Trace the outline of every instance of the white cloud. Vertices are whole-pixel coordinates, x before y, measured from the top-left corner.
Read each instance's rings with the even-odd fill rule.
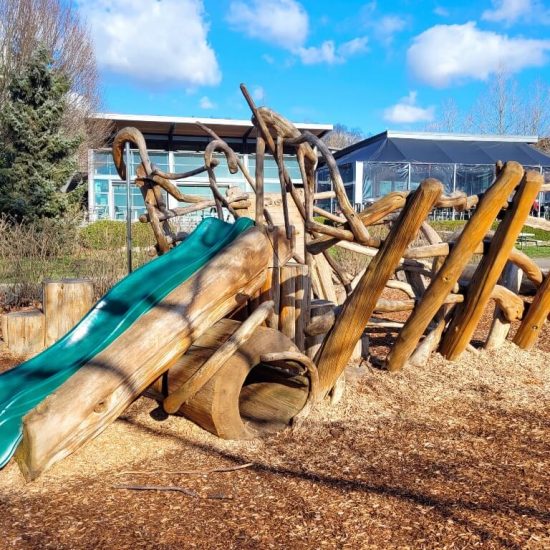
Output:
[[[98,63],[102,68],[152,85],[177,82],[189,87],[218,84],[222,78],[214,51],[207,41],[209,26],[205,21],[202,0],[167,0],[152,2],[145,0],[97,0],[93,2],[82,0],[79,5],[82,12],[91,26]]]
[[[492,0],[493,8],[492,10],[485,10],[482,14],[482,19],[490,21],[511,23],[525,16],[531,9],[531,0]]]
[[[294,0],[252,0],[252,2],[232,1],[226,18],[233,29],[243,32],[251,37],[260,39],[266,42],[280,46],[286,49],[300,48],[305,43],[309,28],[309,21],[307,13],[301,4]]]
[[[336,46],[333,40],[324,41],[320,46],[316,47],[299,48],[296,52],[304,64],[308,65],[324,63],[331,64],[340,64],[345,62],[350,57],[367,51],[367,47],[368,37],[359,37],[341,44],[340,46]]]
[[[386,121],[397,124],[410,124],[420,122],[431,122],[434,118],[434,107],[432,106],[425,108],[420,107],[416,104],[417,96],[417,91],[410,91],[406,97],[400,99],[398,103],[385,109],[384,112],[383,117]]]
[[[395,15],[388,15],[383,17],[375,23],[374,30],[376,37],[388,47],[393,41],[395,34],[403,30],[406,25],[406,20],[402,17]]]
[[[252,92],[252,96],[254,100],[259,101],[263,101],[265,98],[265,91],[263,87],[261,86],[254,86]]]
[[[484,80],[491,74],[503,69],[510,73],[517,72],[527,67],[543,66],[546,61],[546,53],[550,48],[550,40],[541,40],[509,37],[505,35],[477,29],[475,21],[460,25],[437,25],[416,36],[407,53],[407,61],[410,69],[420,80],[436,87],[443,87],[455,82],[469,79]]]
[[[262,57],[268,64],[273,64],[275,63],[275,59],[271,55],[267,54],[263,54]]]
[[[201,109],[208,110],[214,109],[218,106],[215,103],[210,100],[207,96],[202,96],[199,102],[199,105]]]
[[[493,9],[485,10],[482,14],[482,19],[493,22],[502,22],[509,25],[521,20],[546,24],[550,24],[550,9],[544,6],[544,3],[539,0],[492,0]]]

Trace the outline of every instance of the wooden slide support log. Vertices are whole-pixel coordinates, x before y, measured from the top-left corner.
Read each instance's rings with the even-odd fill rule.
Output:
[[[287,352],[300,353],[295,345],[279,331],[260,326],[254,331],[254,337],[245,342],[223,365],[220,369],[194,397],[180,407],[178,413],[197,424],[204,429],[224,439],[249,439],[286,428],[306,405],[312,386],[308,377],[296,372],[296,361],[290,361],[275,368],[261,363],[261,356],[269,349],[272,353]],[[222,319],[207,330],[185,353],[181,355],[167,373],[167,385],[169,393],[186,383],[241,325],[238,321]]]
[[[452,361],[457,359],[466,348],[471,339],[496,284],[501,275],[510,253],[513,248],[543,181],[541,174],[528,170],[514,196],[511,208],[508,208],[491,241],[488,252],[483,257],[474,274],[466,292],[464,303],[456,307],[453,317],[442,339],[439,350],[443,356]]]
[[[495,182],[485,193],[476,210],[460,235],[440,270],[435,274],[421,301],[409,317],[399,334],[393,347],[390,351],[386,363],[388,370],[393,371],[400,370],[406,363],[412,354],[425,330],[440,308],[445,298],[451,291],[474,252],[490,228],[496,216],[512,192],[520,182],[523,175],[523,168],[517,162],[508,162],[500,173]]]
[[[505,312],[498,304],[495,310],[493,320],[485,345],[485,349],[495,349],[501,346],[506,339],[510,330],[511,322],[506,316]],[[508,261],[503,272],[502,279],[502,285],[515,294],[519,293],[523,272],[514,264]]]
[[[83,366],[66,382],[23,418],[23,440],[16,452],[16,459],[26,479],[33,479],[50,466],[73,452],[90,439],[98,435],[125,410],[127,406],[171,366],[207,328],[247,301],[264,283],[267,266],[273,253],[269,242],[261,231],[253,227],[242,234],[193,275],[135,322],[118,338]]]
[[[443,189],[442,183],[434,179],[427,179],[422,182],[417,190],[409,196],[398,220],[393,226],[379,253],[374,257],[352,294],[348,297],[336,322],[324,342],[317,362],[320,381],[320,396],[326,395],[343,371],[373,312],[379,297],[401,258],[405,249],[416,235],[422,223],[441,194]]]
[[[536,294],[521,323],[512,341],[522,349],[531,349],[534,345],[543,326],[547,319],[550,312],[550,273],[546,275],[543,282],[538,289]]]
[[[44,349],[45,327],[45,320],[44,315],[39,309],[32,309],[32,310],[13,312],[3,315],[3,329],[4,339],[7,344],[9,350],[14,354],[20,356],[29,356],[38,353]]]
[[[88,279],[69,279],[53,280],[49,279],[43,282],[43,309],[45,317],[45,346],[47,347],[51,345],[64,335],[78,323],[91,308],[94,302],[94,289],[92,281]]]
[[[164,410],[170,414],[174,414],[182,405],[191,399],[204,387],[229,359],[245,342],[249,340],[259,326],[265,321],[267,317],[273,310],[274,302],[264,302],[241,324],[228,340],[223,343],[214,353],[182,386],[171,393],[164,399],[163,404]]]
[[[2,334],[2,338],[5,345],[9,348],[8,331],[8,314],[6,313],[1,315],[0,316],[0,327]]]

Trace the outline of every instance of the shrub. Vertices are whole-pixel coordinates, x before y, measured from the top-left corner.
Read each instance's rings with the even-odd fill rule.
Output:
[[[111,250],[121,248],[126,246],[126,222],[109,220],[100,220],[83,227],[80,231],[80,242],[84,247],[94,250]],[[145,248],[155,245],[155,240],[149,224],[132,223],[132,247]]]

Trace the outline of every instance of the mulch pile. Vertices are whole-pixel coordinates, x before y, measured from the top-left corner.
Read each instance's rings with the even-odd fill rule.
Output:
[[[0,472],[1,547],[26,549],[135,548],[260,548],[550,548],[550,533],[550,331],[545,327],[537,351],[525,352],[508,343],[498,350],[464,354],[456,364],[434,355],[427,366],[391,375],[366,363],[349,365],[345,397],[335,408],[321,403],[301,426],[258,441],[232,442],[219,440],[184,419],[162,415],[154,401],[141,397],[99,437],[54,467],[33,483],[25,484],[14,462]],[[124,485],[183,487],[184,491],[136,491],[114,487]],[[392,337],[372,334],[373,353],[385,354]],[[182,471],[232,467],[253,463],[244,469],[199,474]],[[18,360],[0,352],[0,369],[13,365]],[[488,312],[475,338],[481,341],[491,319]]]

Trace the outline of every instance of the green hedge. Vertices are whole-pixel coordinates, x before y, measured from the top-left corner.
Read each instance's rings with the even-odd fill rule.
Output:
[[[99,220],[88,225],[82,228],[79,235],[81,244],[85,247],[96,250],[110,250],[119,248],[126,245],[126,223],[121,221],[107,220]],[[150,225],[137,222],[132,224],[132,243],[134,247],[149,247],[155,244],[154,237]]]

